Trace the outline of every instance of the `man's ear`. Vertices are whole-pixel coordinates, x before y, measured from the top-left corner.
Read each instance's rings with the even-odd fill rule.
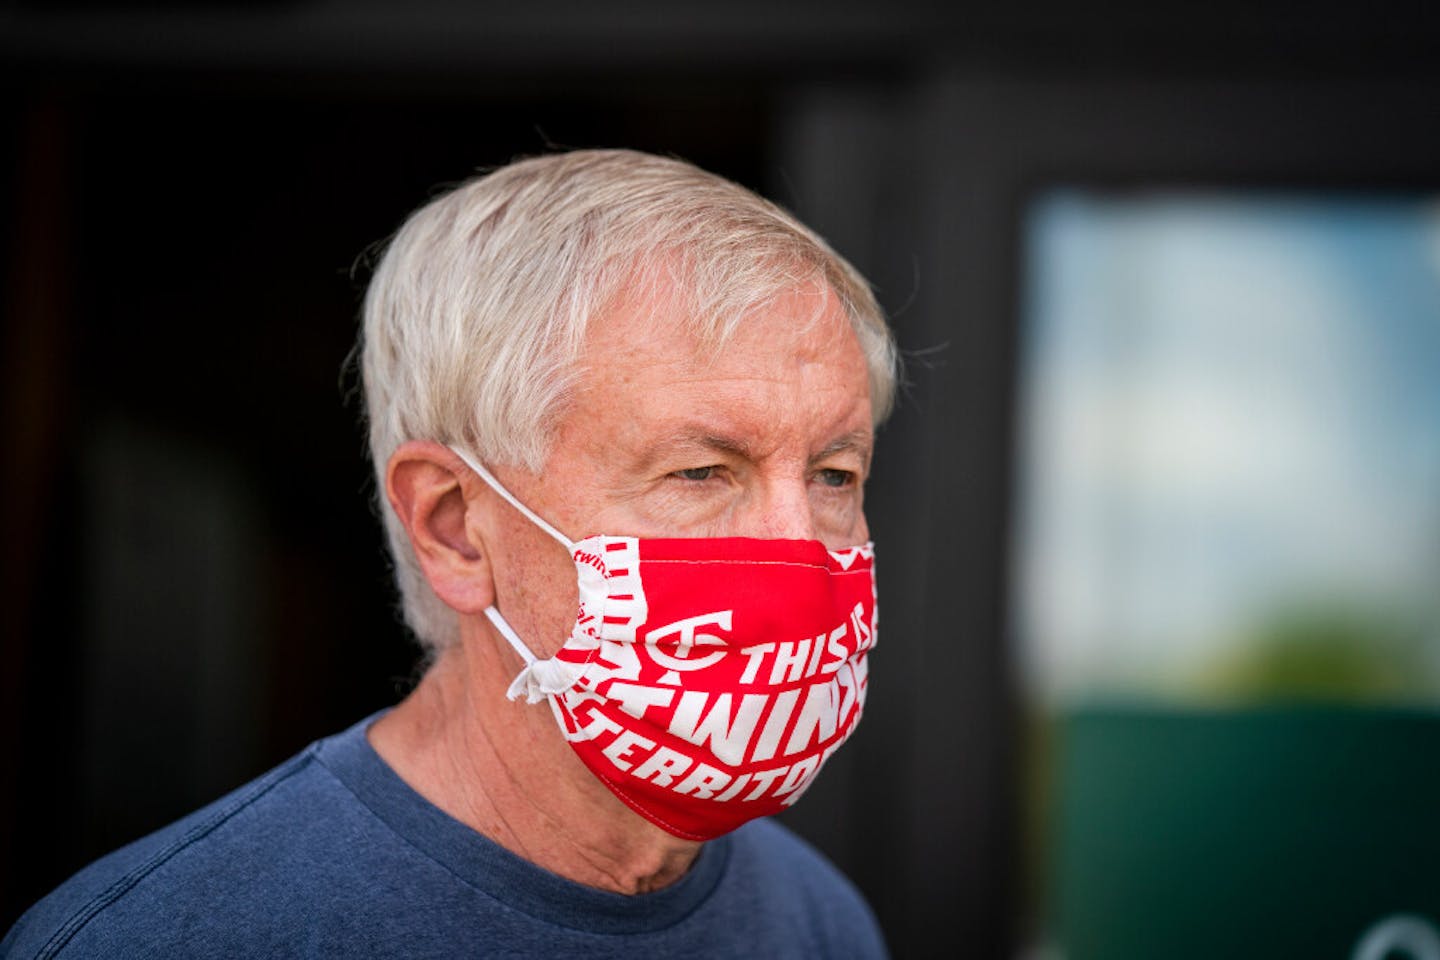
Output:
[[[441,600],[460,613],[479,613],[495,601],[492,573],[477,517],[471,513],[479,507],[477,481],[470,482],[471,474],[464,462],[444,445],[428,441],[409,441],[401,445],[389,459],[386,472],[386,494],[390,504],[407,531],[412,548],[427,581]]]

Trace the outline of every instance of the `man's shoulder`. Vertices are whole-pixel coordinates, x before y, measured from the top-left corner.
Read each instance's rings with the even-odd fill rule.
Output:
[[[828,885],[838,883],[848,887],[849,882],[821,852],[795,832],[773,818],[762,818],[751,821],[732,833],[737,866],[743,869],[758,868],[773,874],[778,870],[792,878],[801,877],[810,882]]]
[[[270,894],[256,881],[297,857],[314,860],[314,846],[334,842],[325,838],[332,831],[316,829],[317,820],[343,804],[344,789],[317,761],[317,743],[288,761],[203,808],[88,865],[31,908],[0,943],[0,955],[6,958],[161,953],[188,933],[201,933],[205,913],[224,901],[227,911],[268,910],[275,906],[261,902]]]
[[[623,913],[647,944],[693,954],[696,943],[712,944],[714,955],[746,955],[721,944],[763,945],[768,956],[884,957],[884,946],[873,916],[854,886],[814,848],[778,823],[756,820],[718,842],[687,887],[658,894],[678,916],[672,923],[628,915],[653,904],[618,903],[524,863],[412,795],[366,746],[363,725],[319,742],[265,775],[207,807],[88,866],[27,912],[0,944],[0,958],[148,956],[453,956],[458,942],[474,949],[478,936],[543,955],[557,938],[613,956],[621,940],[584,933],[595,920],[603,932]]]
[[[790,925],[800,924],[799,934],[823,948],[823,955],[842,957],[885,957],[884,940],[871,908],[857,888],[824,855],[797,834],[772,819],[753,821],[732,834],[732,858],[729,881],[754,892],[761,917],[773,911]]]

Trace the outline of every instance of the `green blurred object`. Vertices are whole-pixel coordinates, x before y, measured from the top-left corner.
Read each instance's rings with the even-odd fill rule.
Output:
[[[1054,942],[1064,960],[1123,960],[1310,957],[1431,960],[1440,950],[1440,759],[1440,712],[1308,706],[1208,712],[1096,706],[1063,713],[1055,733],[1058,765],[1048,889]]]
[[[1424,616],[1403,616],[1402,611],[1368,608],[1363,604],[1314,599],[1278,608],[1259,621],[1246,636],[1191,681],[1193,692],[1223,702],[1274,703],[1278,701],[1356,705],[1360,704],[1411,705],[1434,703],[1440,693],[1440,677],[1428,652]]]

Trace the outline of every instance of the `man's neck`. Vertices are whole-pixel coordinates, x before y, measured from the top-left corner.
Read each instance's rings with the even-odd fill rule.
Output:
[[[484,635],[469,637],[441,655],[409,697],[369,729],[369,740],[379,755],[405,782],[437,807],[531,863],[579,883],[613,892],[636,894],[661,889],[682,877],[699,853],[700,843],[675,838],[637,815],[606,789],[565,742],[547,705],[508,701],[504,691],[516,669]]]

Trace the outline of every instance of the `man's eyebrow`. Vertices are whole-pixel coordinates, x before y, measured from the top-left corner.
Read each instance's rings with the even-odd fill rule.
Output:
[[[685,436],[684,440],[740,457],[747,459],[752,459],[751,447],[740,439],[716,434],[704,433]]]
[[[646,459],[648,464],[670,453],[688,448],[705,448],[744,459],[754,459],[752,447],[741,438],[700,430],[690,431],[686,430],[670,435],[652,447]],[[856,430],[836,437],[809,458],[809,463],[813,464],[840,453],[854,452],[859,454],[868,470],[872,441],[872,434],[866,430]]]
[[[829,442],[811,458],[809,463],[813,464],[839,453],[854,452],[859,454],[868,470],[872,441],[871,432],[863,430],[856,430],[842,435]]]
[[[749,459],[751,455],[751,448],[740,439],[710,432],[703,429],[679,430],[663,438],[648,449],[642,463],[647,467],[664,458],[680,452],[704,449],[723,453],[742,458]]]

